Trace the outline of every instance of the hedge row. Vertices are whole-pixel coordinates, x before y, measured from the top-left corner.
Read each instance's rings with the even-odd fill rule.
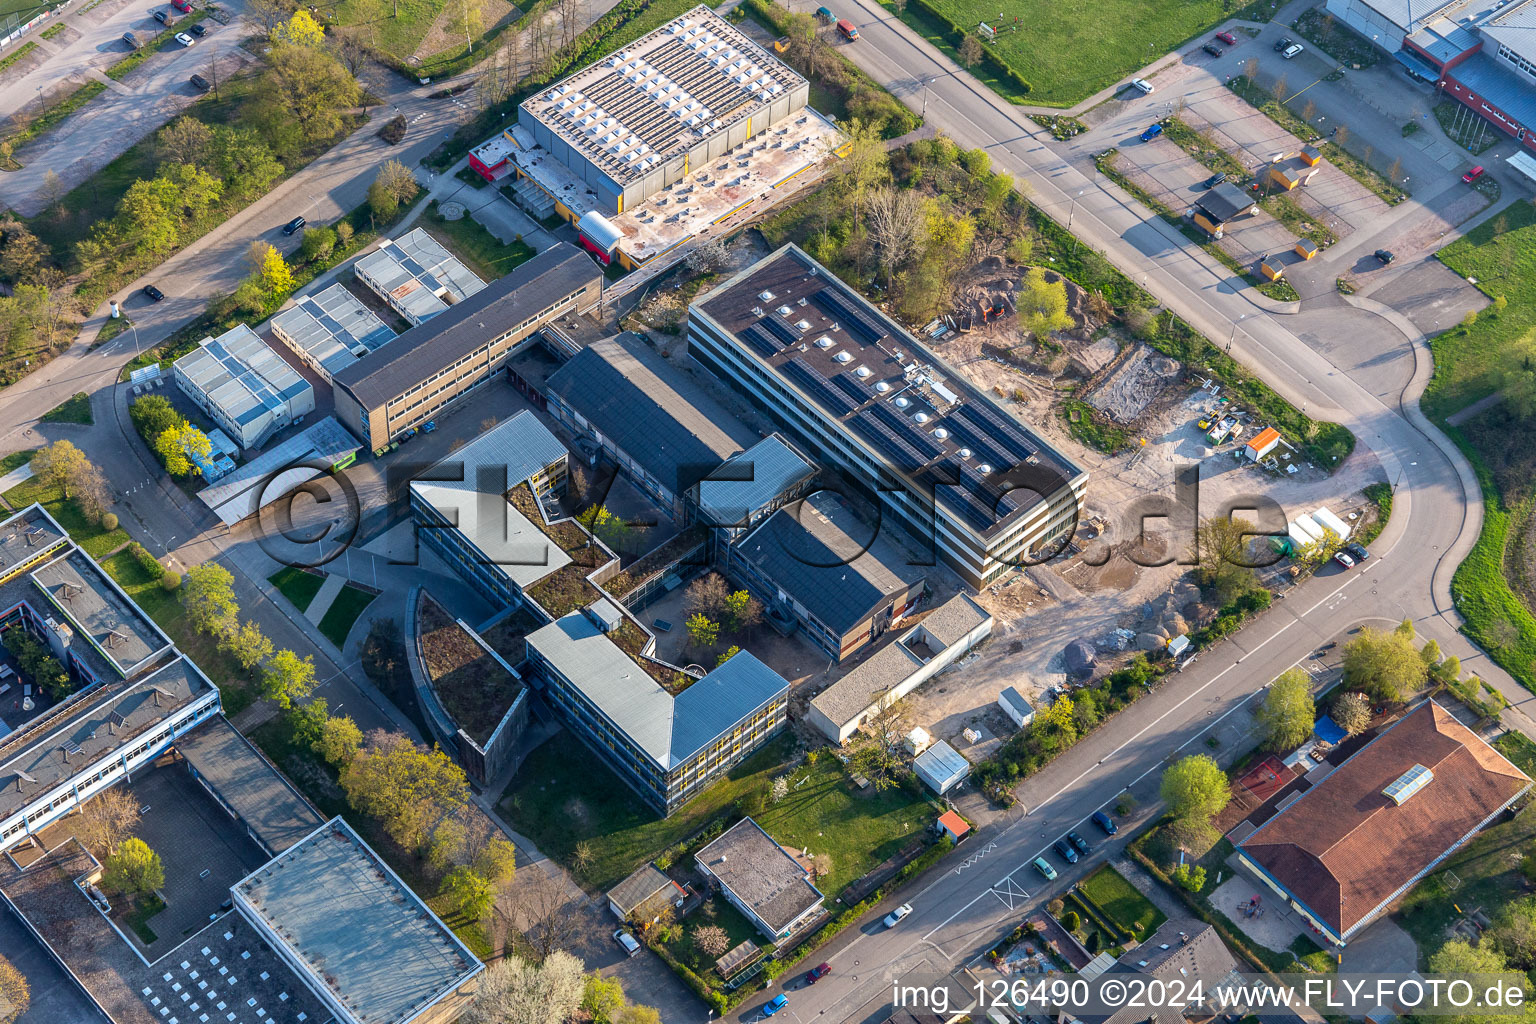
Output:
[[[982,42],[983,63],[993,75],[1011,83],[1022,93],[1029,94],[1032,90],[1032,84],[1003,59],[994,48]],[[958,50],[966,37],[974,33],[954,21],[945,13],[928,0],[909,0],[909,4],[935,20],[948,30],[950,43]]]
[[[163,565],[140,543],[132,540],[128,545],[128,551],[141,568],[152,580],[159,581],[164,577],[167,571]]]

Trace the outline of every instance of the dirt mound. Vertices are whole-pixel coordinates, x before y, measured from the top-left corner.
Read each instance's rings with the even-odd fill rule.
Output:
[[[976,264],[961,279],[956,290],[957,316],[970,318],[978,325],[1008,320],[1015,316],[1018,290],[1028,268],[1013,265],[1000,256],[992,256]],[[1053,283],[1064,281],[1067,295],[1067,312],[1074,322],[1074,327],[1055,334],[1056,339],[1072,338],[1087,342],[1105,322],[1103,317],[1095,315],[1090,307],[1090,295],[1084,288],[1046,268],[1046,280]]]
[[[1144,344],[1138,343],[1127,351],[1086,394],[1085,399],[1089,405],[1116,422],[1126,424],[1136,422],[1162,394],[1166,386],[1179,378],[1181,366],[1178,362],[1157,352]]]

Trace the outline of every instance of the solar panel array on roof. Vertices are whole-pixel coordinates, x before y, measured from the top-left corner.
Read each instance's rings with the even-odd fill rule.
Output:
[[[762,327],[787,345],[795,344],[801,339],[787,324],[772,316],[763,318],[760,322]]]
[[[844,299],[840,293],[830,288],[822,288],[813,295],[812,299],[838,321],[844,329],[857,336],[865,343],[874,343],[885,337],[888,332]]]
[[[783,364],[782,369],[791,379],[840,416],[852,412],[856,407],[843,393],[833,387],[826,377],[817,369],[796,356]]]
[[[919,450],[908,440],[898,434],[876,416],[876,412],[884,407],[877,406],[860,412],[849,421],[856,429],[883,450],[905,470],[912,471],[922,467],[927,461]]]
[[[1037,453],[1020,426],[1010,418],[982,403],[969,402],[954,409],[953,416],[968,422],[977,429],[986,434],[1020,460],[1027,459]]]
[[[787,347],[759,324],[754,324],[743,330],[741,336],[765,357],[771,357]]]
[[[857,378],[848,373],[842,373],[833,378],[832,382],[850,397],[857,404],[862,404],[872,398],[872,392]]]
[[[944,450],[944,446],[934,438],[920,430],[909,420],[887,404],[882,403],[873,407],[872,411],[876,417],[898,435],[904,438],[919,452],[925,457],[925,462],[939,456]]]
[[[992,444],[989,437],[970,423],[955,416],[950,416],[945,420],[945,425],[954,440],[972,451],[974,457],[985,463],[998,467],[1006,466],[1014,462]]]

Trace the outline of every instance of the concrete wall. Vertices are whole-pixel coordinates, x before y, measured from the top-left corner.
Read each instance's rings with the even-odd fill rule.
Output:
[[[1388,52],[1394,52],[1400,48],[1408,27],[1398,24],[1376,10],[1364,0],[1327,0],[1326,10],[1338,20]],[[1432,9],[1432,5],[1426,5],[1425,14]]]

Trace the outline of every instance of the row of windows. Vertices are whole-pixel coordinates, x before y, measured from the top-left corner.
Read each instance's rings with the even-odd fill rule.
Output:
[[[1531,77],[1536,77],[1536,64],[1522,56],[1505,45],[1501,43],[1498,50],[1498,56],[1517,67]]]

